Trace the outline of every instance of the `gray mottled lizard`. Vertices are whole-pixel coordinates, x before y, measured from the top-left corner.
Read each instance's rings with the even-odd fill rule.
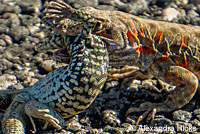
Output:
[[[49,73],[42,79],[37,82],[31,87],[24,89],[16,91],[9,91],[1,92],[0,96],[1,100],[0,105],[9,104],[9,100],[11,103],[5,112],[4,116],[2,120],[2,127],[3,133],[8,134],[21,134],[25,133],[25,129],[28,121],[31,121],[35,132],[36,132],[36,128],[32,117],[36,118],[43,119],[47,122],[44,128],[46,127],[49,122],[52,125],[58,130],[65,127],[65,122],[63,118],[67,118],[77,114],[83,111],[90,106],[90,105],[99,93],[107,78],[108,59],[108,55],[106,46],[102,39],[95,35],[91,34],[91,32],[96,25],[93,22],[90,28],[83,28],[80,34],[76,37],[72,37],[64,36],[65,40],[71,43],[64,45],[62,49],[57,51],[57,55],[63,55],[67,51],[71,57],[71,61],[69,66],[61,67],[54,71]],[[11,96],[11,101],[7,98]],[[89,21],[90,17],[87,18]]]

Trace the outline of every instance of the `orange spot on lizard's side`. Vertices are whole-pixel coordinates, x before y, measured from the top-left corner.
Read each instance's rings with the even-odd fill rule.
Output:
[[[142,54],[143,50],[142,46],[138,46],[136,49],[136,52],[141,52]]]
[[[132,29],[135,36],[137,37],[137,31],[133,24],[131,22],[132,26],[133,29]]]
[[[156,59],[156,61],[162,62],[166,60],[167,60],[170,55],[167,51],[167,53],[163,55],[162,54],[160,58]]]
[[[159,44],[160,43],[162,38],[162,33],[163,35],[162,31],[158,30],[160,31],[157,31],[155,38],[156,39],[154,39],[157,44]]]
[[[187,59],[186,58],[185,56],[184,59],[184,63],[180,65],[183,66],[181,67],[188,68],[188,64],[189,64]]]
[[[145,38],[144,30],[142,26],[141,25],[139,35],[144,38]]]
[[[181,35],[181,47],[183,48],[187,48],[187,44],[183,41],[185,41],[184,35]]]
[[[166,60],[170,55],[168,52],[166,54],[161,56],[162,59]]]
[[[137,47],[136,51],[139,52],[143,53],[145,55],[149,56],[149,55],[157,53],[152,47],[148,47],[146,46],[144,47],[140,46],[138,47]]]
[[[138,48],[136,50],[138,52],[143,50],[141,50],[142,49],[140,44],[139,38],[137,36],[138,36],[137,31],[132,23],[132,31],[130,30],[127,31],[127,36],[131,46],[132,45],[133,46],[133,37],[138,45]],[[133,31],[133,32],[132,32]],[[140,50],[139,50],[140,49]]]
[[[149,46],[150,47],[145,47],[147,46],[143,47],[142,48],[144,56],[145,55],[149,55],[157,53],[156,52],[153,48]]]
[[[185,62],[185,63],[181,65],[182,67],[187,68],[188,68],[188,61]]]
[[[134,44],[134,38],[130,31],[128,31],[127,34],[128,39],[130,47],[131,46],[135,45]]]

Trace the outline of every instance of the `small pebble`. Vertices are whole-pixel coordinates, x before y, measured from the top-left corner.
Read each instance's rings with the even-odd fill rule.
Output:
[[[12,39],[9,35],[3,35],[3,38],[8,45],[12,45],[13,44],[13,40]]]
[[[154,120],[151,121],[149,125],[151,127],[158,127],[158,129],[155,130],[155,132],[157,132],[162,133],[166,131],[170,133],[175,133],[172,121],[170,119],[166,118],[165,117],[161,115],[157,115]],[[168,130],[160,129],[159,129],[159,127],[161,128],[165,128]],[[166,127],[167,125],[167,129]]]
[[[4,90],[8,88],[10,86],[17,84],[17,79],[14,75],[4,74],[1,76],[0,77],[0,90]]]
[[[73,6],[73,7],[77,8],[89,6],[96,7],[98,4],[98,0],[80,0],[72,4]]]
[[[126,122],[132,124],[130,125],[135,125],[138,118],[137,116],[132,115],[128,115],[126,118]]]
[[[162,13],[163,20],[172,21],[173,19],[178,17],[181,16],[180,12],[174,8],[169,7],[165,9],[164,9]]]
[[[175,0],[176,4],[179,5],[183,5],[188,4],[189,0]]]
[[[66,129],[72,130],[72,131],[76,132],[76,131],[81,129],[82,127],[82,126],[79,122],[75,121],[70,121],[72,122],[66,123]]]
[[[37,26],[28,26],[28,30],[29,30],[31,35],[34,35],[40,31],[42,30]]]
[[[114,126],[119,126],[121,122],[117,117],[117,113],[115,111],[111,110],[104,110],[103,113],[103,120],[105,124],[108,124]]]
[[[195,126],[199,128],[200,126],[200,121],[196,119],[192,120],[188,123],[190,123]]]
[[[0,46],[5,48],[6,44],[6,42],[2,39],[0,39]]]
[[[193,10],[189,10],[187,13],[187,17],[188,16],[192,18],[199,17],[199,14]]]
[[[117,127],[112,127],[108,125],[106,126],[105,126],[103,130],[105,131],[103,132],[109,132],[111,134],[124,134],[124,130]]]
[[[19,17],[14,13],[4,13],[2,16],[3,19],[10,19],[11,21],[11,25],[14,26],[19,26],[21,22],[20,21]]]
[[[135,131],[134,127],[130,124],[128,123],[124,123],[120,125],[122,126],[120,127],[123,127],[126,133]]]
[[[56,62],[52,60],[44,60],[46,61],[42,61],[41,66],[45,71],[50,72],[54,70],[56,65]]]
[[[179,121],[189,122],[192,116],[193,115],[189,112],[181,110],[179,110],[174,112],[173,113],[173,119]]]
[[[14,69],[19,70],[19,71],[23,69],[23,67],[21,65],[14,63],[13,66]]]
[[[194,115],[200,115],[200,107],[199,109],[195,109],[193,112]]]
[[[29,35],[29,30],[24,26],[13,26],[12,28],[11,26],[10,33],[11,35],[16,42],[20,42],[18,41],[23,40]]]

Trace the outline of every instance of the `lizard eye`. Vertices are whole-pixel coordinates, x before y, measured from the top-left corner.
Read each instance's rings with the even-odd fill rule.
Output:
[[[99,22],[96,22],[94,29],[96,31],[98,31],[102,29],[103,27],[102,23],[98,21]]]

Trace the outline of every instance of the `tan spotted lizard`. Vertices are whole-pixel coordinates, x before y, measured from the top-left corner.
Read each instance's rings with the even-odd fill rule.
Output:
[[[133,15],[118,11],[98,10],[91,7],[85,7],[78,9],[74,9],[67,4],[61,1],[56,2],[52,1],[46,11],[46,17],[44,17],[44,21],[50,25],[51,25],[54,30],[61,35],[74,36],[78,35],[84,25],[84,19],[77,22],[77,17],[73,14],[79,14],[79,16],[83,18],[88,16],[92,16],[92,21],[98,24],[92,33],[99,36],[107,43],[109,54],[110,67],[119,68],[111,70],[108,74],[109,78],[124,78],[134,76],[140,77],[141,79],[155,77],[176,86],[176,88],[172,91],[170,93],[165,101],[160,103],[150,103],[148,102],[141,104],[139,108],[131,108],[127,111],[127,115],[132,112],[145,111],[144,115],[153,109],[161,111],[169,112],[182,107],[188,103],[194,95],[198,87],[198,82],[200,78],[200,26],[190,26],[166,22],[144,19]],[[148,75],[141,75],[141,72],[147,72]]]
[[[24,89],[16,91],[6,91],[0,93],[0,105],[9,104],[9,100],[11,103],[6,110],[3,118],[1,123],[2,125],[2,129],[4,134],[25,134],[25,129],[29,122],[31,122],[33,126],[33,132],[36,132],[36,128],[32,117],[42,119],[46,121],[44,128],[45,129],[49,123],[55,127],[58,130],[65,127],[65,123],[64,118],[68,118],[72,116],[82,112],[87,109],[99,93],[107,78],[108,58],[108,54],[107,49],[104,42],[101,38],[91,33],[96,26],[94,22],[90,28],[82,28],[82,30],[78,36],[72,37],[65,36],[65,42],[71,42],[66,45],[63,45],[61,50],[56,51],[56,55],[63,56],[68,52],[71,57],[71,61],[69,66],[61,67],[48,74],[42,79],[37,82],[31,87]],[[87,19],[89,20],[92,18],[88,17]],[[11,100],[8,98],[11,97]]]

